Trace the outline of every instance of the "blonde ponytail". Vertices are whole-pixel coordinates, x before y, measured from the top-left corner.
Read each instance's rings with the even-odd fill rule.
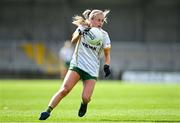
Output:
[[[73,17],[73,22],[72,23],[77,26],[81,26],[79,25],[85,26],[89,26],[89,20],[93,19],[97,14],[101,14],[102,13],[103,14],[105,18],[104,19],[104,20],[107,24],[107,16],[106,18],[107,14],[111,11],[109,10],[102,11],[100,10],[96,10],[98,9],[90,10],[88,9],[86,10],[81,14],[85,17],[79,16],[77,15]]]
[[[104,17],[104,22],[108,23],[107,22],[107,14],[111,11],[109,10],[105,10],[103,13],[103,14],[105,18]]]
[[[73,18],[73,22],[72,23],[77,26],[82,25],[86,25],[85,19],[83,17],[76,15],[78,16],[74,16]]]
[[[81,16],[76,15],[76,16],[73,17],[73,22],[72,23],[77,26],[81,25],[86,26],[90,25],[88,23],[89,14],[91,13],[91,10],[88,9],[86,10],[81,14],[85,17],[84,18]]]
[[[82,15],[86,18],[84,19],[89,19],[89,16],[91,12],[92,11],[88,9],[84,11]]]

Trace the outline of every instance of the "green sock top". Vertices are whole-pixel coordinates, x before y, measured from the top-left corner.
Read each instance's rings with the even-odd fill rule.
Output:
[[[54,109],[50,106],[48,106],[48,109],[46,110],[48,113],[52,113],[50,112]]]

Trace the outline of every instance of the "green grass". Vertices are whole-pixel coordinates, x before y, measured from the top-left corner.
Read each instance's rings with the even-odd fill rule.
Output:
[[[91,101],[88,107],[88,111],[85,117],[79,118],[77,114],[81,100],[82,82],[79,82],[70,93],[67,97],[65,97],[52,113],[51,117],[45,121],[39,121],[38,118],[41,111],[45,110],[48,104],[51,97],[57,90],[60,86],[62,84],[60,80],[0,80],[0,122],[4,123],[11,122],[30,122],[28,123],[37,122],[51,123],[60,122],[87,122],[100,123],[104,122],[108,123],[117,122],[121,122],[125,123],[134,122],[138,123],[141,122],[168,122],[180,122],[180,84],[164,84],[160,83],[152,84],[135,84],[125,83],[118,81],[98,81]]]

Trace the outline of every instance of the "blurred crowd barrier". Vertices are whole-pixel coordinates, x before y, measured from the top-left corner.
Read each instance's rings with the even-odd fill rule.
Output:
[[[180,44],[176,43],[158,43],[152,42],[154,43],[130,42],[117,42],[117,41],[112,43],[111,61],[113,72],[114,78],[118,77],[121,78],[123,73],[126,71],[149,71],[168,72],[176,72],[180,71]]]
[[[154,82],[158,83],[156,82],[172,83],[176,83],[180,82],[180,72],[166,72],[150,71],[125,71],[122,76],[122,80],[126,81],[127,82],[134,82],[138,83],[137,82],[141,83],[141,82],[145,83],[143,82],[150,83]]]
[[[0,78],[16,76],[21,77],[34,77],[39,78],[43,76],[48,78],[50,76],[54,78],[58,78],[60,70],[59,65],[59,58],[58,53],[60,49],[63,45],[63,41],[57,41],[45,42],[35,41],[31,42],[25,41],[13,41],[7,42],[0,41]],[[158,72],[162,73],[167,72],[180,72],[180,44],[176,43],[153,43],[131,42],[124,42],[112,41],[111,60],[111,66],[112,74],[108,79],[119,79],[123,80],[124,76],[127,71],[136,71],[133,73],[144,72]],[[103,68],[102,70],[103,62],[101,58],[100,79],[104,79]],[[125,80],[128,80],[127,75]],[[131,78],[133,76],[128,76]]]

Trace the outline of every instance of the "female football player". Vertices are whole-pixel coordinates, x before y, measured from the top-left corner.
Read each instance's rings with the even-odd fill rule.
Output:
[[[41,113],[39,120],[45,120],[49,117],[51,112],[58,104],[72,89],[77,83],[80,80],[84,81],[83,82],[82,101],[78,112],[78,116],[80,117],[84,116],[87,110],[87,106],[91,99],[93,92],[98,76],[100,64],[99,59],[101,51],[104,50],[104,63],[105,63],[104,67],[105,77],[109,76],[111,72],[110,71],[110,56],[111,42],[108,33],[102,29],[104,22],[106,22],[106,17],[109,12],[109,10],[102,11],[100,10],[94,9],[96,10],[87,10],[83,12],[84,19],[82,16],[76,16],[72,19],[74,19],[72,23],[77,26],[78,26],[74,33],[73,34],[71,42],[76,44],[76,47],[73,54],[69,69],[64,79],[63,83],[61,87],[54,95],[51,99],[48,106],[47,110]]]

